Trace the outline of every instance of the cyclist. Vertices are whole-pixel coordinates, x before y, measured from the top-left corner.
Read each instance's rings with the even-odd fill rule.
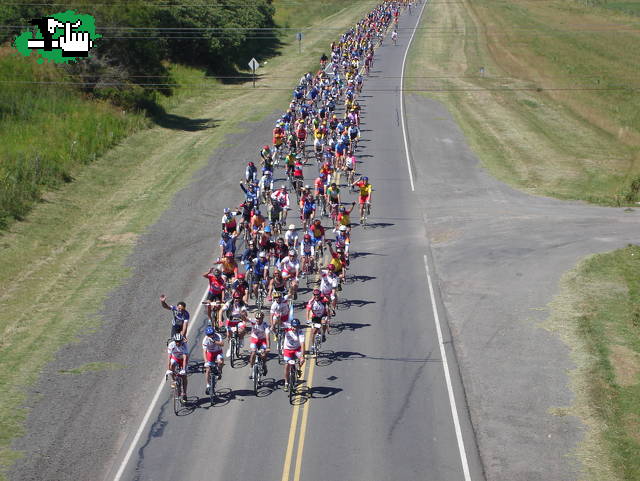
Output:
[[[263,174],[259,182],[259,188],[262,195],[263,202],[267,203],[271,193],[273,186],[274,179],[271,170],[267,169],[263,171]]]
[[[335,241],[337,247],[343,248],[345,253],[345,257],[347,260],[349,255],[350,237],[350,233],[348,227],[344,225],[340,225],[336,233],[336,237]]]
[[[293,151],[289,152],[285,158],[286,170],[286,174],[289,178],[293,176],[296,160],[296,155],[294,151],[292,150]]]
[[[326,342],[326,334],[330,312],[328,308],[330,300],[325,297],[323,297],[319,289],[314,289],[312,297],[306,304],[306,311],[307,323],[312,324],[311,338],[313,339],[318,330],[312,325],[316,323],[321,323],[322,342]]]
[[[254,163],[255,162],[249,161],[245,170],[245,181],[248,183],[257,183],[257,169]]]
[[[188,329],[188,324],[190,319],[190,315],[186,308],[186,303],[182,301],[178,302],[177,305],[169,305],[166,301],[166,297],[163,293],[160,297],[161,306],[166,309],[172,311],[173,318],[172,323],[171,336],[173,336],[177,333],[181,333],[185,339]]]
[[[265,251],[261,251],[258,256],[258,258],[254,261],[252,266],[253,276],[254,281],[253,284],[253,293],[255,298],[257,298],[258,294],[259,283],[262,283],[266,291],[266,284],[269,278],[269,260]]]
[[[245,195],[245,199],[244,203],[250,207],[249,211],[253,208],[259,206],[259,190],[257,184],[258,183],[248,182],[245,188],[243,181],[240,181],[240,187]],[[246,217],[243,212],[243,216],[246,223],[251,219]]]
[[[285,377],[284,389],[286,392],[289,388],[289,382],[291,369],[296,367],[291,365],[290,365],[288,361],[298,359],[300,364],[300,369],[304,365],[305,361],[303,349],[304,343],[305,342],[304,335],[300,328],[300,320],[295,318],[286,323],[283,346],[283,355],[285,363],[284,379]]]
[[[238,273],[236,278],[233,282],[231,286],[231,291],[232,289],[233,294],[238,293],[240,294],[241,298],[245,304],[248,303],[248,290],[249,286],[245,278],[245,273]]]
[[[311,236],[312,244],[313,242],[314,247],[323,241],[325,234],[325,229],[321,224],[321,220],[317,218],[313,220],[308,232]]]
[[[181,333],[176,333],[167,346],[167,351],[168,355],[166,377],[171,376],[174,383],[177,375],[182,376],[182,402],[187,403],[187,374],[189,354],[189,350],[186,342]]]
[[[281,263],[282,275],[284,279],[289,281],[289,291],[294,301],[297,299],[297,291],[299,283],[298,278],[300,270],[300,264],[298,259],[296,250],[292,248],[288,252],[288,256],[282,259]]]
[[[228,252],[235,256],[236,246],[236,242],[238,235],[237,231],[235,230],[230,234],[224,230],[221,234],[221,238],[219,242],[220,252],[220,257],[224,257]]]
[[[262,350],[260,354],[264,362],[263,363],[264,368],[263,375],[267,375],[267,357],[270,350],[270,339],[269,335],[270,331],[269,324],[264,322],[264,312],[258,311],[255,315],[255,319],[251,321],[250,355],[249,360],[249,364],[251,371],[250,379],[253,379],[253,368],[255,361],[257,351]]]
[[[288,303],[284,295],[280,291],[276,291],[273,295],[273,302],[270,308],[270,312],[271,316],[270,321],[270,326],[272,330],[279,326],[283,323],[287,321],[289,317],[290,308]]]
[[[243,253],[241,257],[241,263],[244,267],[247,273],[251,268],[252,263],[258,256],[258,249],[255,240],[251,239],[249,242],[247,247]]]
[[[257,234],[260,231],[266,226],[267,222],[266,218],[262,214],[262,213],[259,209],[255,209],[253,215],[249,224],[251,231],[251,237],[254,238]]]
[[[290,224],[286,233],[285,234],[285,242],[288,248],[297,248],[299,237],[296,228],[294,224]]]
[[[311,269],[308,264],[311,263],[314,255],[314,246],[309,233],[304,234],[302,242],[300,244],[300,255],[302,259],[302,276],[306,275],[306,272],[311,271]]]
[[[301,200],[302,204],[301,211],[301,215],[303,223],[303,230],[307,228],[311,218],[315,215],[316,209],[316,203],[311,195],[307,195]]]
[[[257,240],[259,249],[264,251],[268,251],[272,248],[273,240],[272,242],[271,234],[272,230],[270,226],[266,226],[263,230],[259,235]]]
[[[226,315],[227,319],[225,324],[227,332],[227,339],[231,339],[233,326],[237,328],[239,340],[239,346],[242,347],[245,333],[245,327],[247,320],[247,305],[243,302],[239,293],[234,293],[232,298],[224,304],[218,315],[219,316],[218,320],[221,326],[223,320],[223,316]],[[231,346],[229,346],[226,355],[228,358],[231,354]]]
[[[340,190],[336,183],[332,182],[330,186],[327,188],[326,193],[327,202],[330,207],[331,216],[335,223],[337,219],[338,213],[338,209],[340,205]]]
[[[229,208],[224,208],[224,212],[222,218],[222,231],[231,234],[237,230],[237,222],[235,218],[240,213],[236,212],[232,212]]]
[[[260,156],[260,161],[263,166],[263,168],[269,171],[273,171],[273,153],[268,145],[264,145],[259,154]]]
[[[289,195],[286,187],[283,183],[280,188],[276,190],[272,193],[271,198],[273,200],[278,204],[281,209],[281,222],[286,222],[287,212],[290,208]]]
[[[233,253],[227,252],[223,257],[215,262],[214,265],[221,265],[222,277],[225,281],[230,281],[236,277],[238,273],[238,266],[235,260]]]
[[[368,181],[368,177],[364,176],[359,179],[351,185],[359,188],[359,195],[360,215],[362,219],[364,216],[364,210],[366,205],[370,206],[371,202],[371,194],[373,189],[372,185]]]
[[[300,196],[302,187],[304,183],[304,179],[302,157],[300,154],[298,154],[294,165],[293,174],[293,183],[294,189],[297,195]]]
[[[397,46],[397,41],[398,35],[397,30],[393,30],[392,35],[392,40],[395,46],[396,44]]]
[[[274,266],[279,269],[282,259],[287,256],[288,248],[285,243],[284,238],[279,237],[276,241],[272,248],[272,254],[271,256],[274,260]]]
[[[271,299],[276,292],[280,292],[283,296],[286,289],[286,281],[282,275],[282,272],[278,269],[274,269],[273,276],[270,281],[269,286],[268,298]]]
[[[333,264],[329,264],[326,269],[321,270],[321,279],[319,289],[323,297],[330,300],[332,312],[334,316],[337,303],[337,291],[339,284],[339,278],[335,274],[335,267]]]
[[[353,202],[351,208],[347,209],[344,205],[340,207],[337,219],[339,228],[339,230],[344,231],[350,231],[350,226],[351,222],[350,219],[350,215],[353,210],[355,206],[355,202]],[[342,229],[343,226],[346,229]]]
[[[207,303],[207,316],[209,321],[213,323],[212,312],[212,303],[221,302],[225,286],[225,282],[222,276],[220,269],[212,267],[207,272],[202,275],[209,280],[209,288],[206,299]]]
[[[222,371],[224,364],[223,351],[224,341],[221,335],[214,330],[212,326],[207,326],[205,330],[205,336],[203,339],[202,344],[206,384],[207,382],[205,391],[206,395],[210,394],[211,385],[209,383],[210,370],[215,362],[217,365],[217,379],[220,380],[222,376]]]

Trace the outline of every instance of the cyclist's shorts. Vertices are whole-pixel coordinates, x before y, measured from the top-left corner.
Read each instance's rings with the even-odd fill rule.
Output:
[[[301,347],[297,349],[284,349],[283,352],[284,361],[286,361],[303,358],[302,357],[302,349]]]
[[[312,235],[311,240],[313,246],[317,245],[321,240],[322,242],[322,237],[318,238]]]
[[[211,367],[215,362],[224,360],[223,359],[223,355],[222,350],[213,352],[207,351],[205,351],[206,357],[205,363],[205,367]]]
[[[266,349],[267,347],[267,340],[265,339],[259,339],[252,337],[251,339],[250,348],[251,350]]]
[[[232,327],[233,327],[237,326],[239,330],[243,330],[246,324],[242,321],[232,320],[227,320],[225,324],[228,330]]]
[[[313,213],[313,211],[308,211],[310,212],[304,211],[303,212],[303,219],[308,220],[310,219]]]
[[[217,292],[208,291],[206,300],[210,302],[215,301],[222,301],[222,299],[223,291]]]
[[[359,196],[359,204],[361,205],[367,203],[369,203],[370,199],[370,195],[366,195],[368,196]]]
[[[321,323],[323,319],[325,319],[328,317],[326,316],[312,316],[311,322],[314,323]]]
[[[182,366],[182,359],[179,359],[172,355],[170,359],[171,359],[171,364],[172,366],[176,365],[178,366]],[[188,356],[185,362],[188,364]]]

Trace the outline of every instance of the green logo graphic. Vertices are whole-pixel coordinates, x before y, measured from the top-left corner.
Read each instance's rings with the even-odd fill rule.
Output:
[[[39,54],[38,63],[42,63],[46,60],[61,63],[76,61],[80,58],[89,56],[89,52],[94,46],[94,41],[102,36],[95,33],[95,19],[89,15],[76,13],[73,9],[68,11],[32,20],[31,24],[37,27],[37,32],[27,31],[17,36],[14,43],[15,48],[24,56],[29,56],[33,53]]]

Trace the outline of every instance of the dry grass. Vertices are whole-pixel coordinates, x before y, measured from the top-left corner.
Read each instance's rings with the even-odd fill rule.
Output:
[[[528,1],[512,2],[483,1],[474,3],[437,2],[427,7],[422,26],[427,28],[417,34],[410,58],[408,86],[446,103],[483,163],[497,178],[532,193],[611,204],[619,202],[628,191],[632,180],[640,175],[640,118],[637,114],[640,99],[636,92],[575,90],[583,87],[616,85],[629,79],[638,79],[640,40],[637,32],[620,33],[606,28],[612,21],[609,17],[577,11],[564,3]],[[592,35],[582,32],[567,32],[569,26],[576,28],[579,23],[599,32]],[[566,88],[574,90],[543,90],[550,87]]]

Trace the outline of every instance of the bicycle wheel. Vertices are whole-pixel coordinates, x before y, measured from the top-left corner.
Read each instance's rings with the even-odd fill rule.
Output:
[[[279,363],[282,363],[284,359],[283,356],[283,335],[280,329],[277,335],[277,343],[278,359]]]
[[[252,369],[253,377],[253,382],[254,392],[257,396],[260,383],[261,372],[260,365],[259,353],[255,354],[259,357],[256,360]]]
[[[217,366],[216,368],[215,365],[210,368],[209,379],[210,390],[209,393],[211,406],[215,405],[214,404],[215,396],[215,390],[217,378]]]
[[[297,383],[297,364],[293,364],[292,367],[290,374],[289,381],[289,400],[290,404],[293,404],[293,400],[295,396]]]
[[[236,357],[236,341],[235,337],[232,337],[230,341],[230,365],[232,369],[234,366],[235,361]]]
[[[316,334],[314,340],[314,344],[313,348],[314,350],[315,365],[318,365],[320,354],[321,336],[320,334]]]
[[[174,412],[177,416],[182,406],[181,394],[182,386],[182,380],[181,376],[175,375],[175,381],[173,393],[173,402]]]

